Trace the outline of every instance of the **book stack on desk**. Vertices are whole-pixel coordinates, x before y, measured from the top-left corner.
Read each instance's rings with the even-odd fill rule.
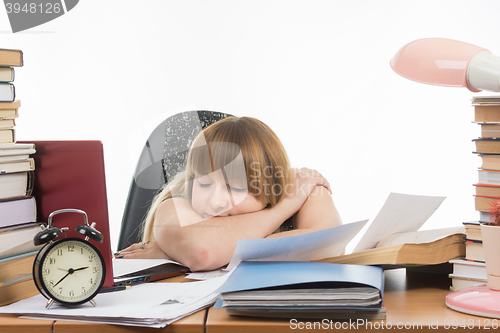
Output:
[[[30,155],[36,152],[33,144],[17,144],[15,136],[15,120],[18,116],[19,100],[15,100],[14,79],[14,66],[23,66],[23,55],[21,51],[15,50],[0,49],[0,306],[37,294],[37,290],[32,280],[32,267],[34,258],[38,248],[33,243],[33,236],[41,230],[41,224],[36,222],[36,206],[35,199],[31,196],[34,182],[34,162]]]
[[[15,119],[17,116],[17,110],[20,105],[19,101],[15,101],[15,87],[13,83],[15,76],[15,72],[14,67],[18,67],[23,66],[23,54],[21,50],[0,49],[0,129],[0,143],[11,143],[15,142]]]
[[[475,261],[484,262],[485,260],[480,224],[482,222],[476,221],[474,222],[465,222],[464,225],[466,229],[466,236],[464,239],[466,247],[466,251],[465,260],[471,261]]]
[[[223,286],[217,291],[221,293],[221,297],[215,304],[214,308],[224,308],[229,315],[260,317],[299,318],[343,320],[350,319],[385,319],[386,313],[382,298],[383,292],[383,272],[381,268],[369,266],[335,264],[312,262],[277,262],[243,261],[236,267]]]
[[[470,261],[463,259],[458,259],[450,261],[453,265],[453,273],[449,275],[452,280],[452,284],[450,289],[453,291],[468,288],[476,285],[487,284],[487,278],[486,267],[484,262],[474,261]]]
[[[23,66],[23,54],[21,50],[0,49],[0,200],[13,197],[28,196],[31,194],[33,181],[34,159],[29,156],[35,152],[34,144],[20,144],[16,143],[16,139],[15,122],[19,115],[20,100],[15,100],[14,79],[14,67],[19,66]]]
[[[484,259],[484,252],[482,242],[482,238],[480,226],[481,222],[477,221],[463,222],[465,227],[466,235],[464,239],[466,246],[466,256],[462,259],[451,260],[450,262],[453,266],[453,273],[449,275],[452,280],[451,290],[458,290],[474,286],[480,284],[485,284],[487,281],[486,267]]]
[[[475,152],[481,159],[481,165],[478,171],[478,183],[474,184],[475,190],[475,207],[476,211],[480,212],[480,221],[488,222],[492,219],[489,213],[492,204],[496,201],[500,200],[500,96],[477,96],[472,99],[472,105],[474,108],[474,122],[480,126],[480,136],[473,140],[475,145]]]
[[[15,121],[19,115],[20,100],[15,100],[15,94],[7,98],[1,93],[2,87],[15,87],[12,83],[14,79],[14,66],[23,66],[23,53],[19,50],[0,49],[0,200],[3,200],[31,195],[33,187],[33,172],[35,167],[33,158],[29,156],[35,152],[34,144],[21,143],[16,143],[15,126]],[[6,76],[5,73],[11,73]],[[11,82],[2,82],[6,80]]]

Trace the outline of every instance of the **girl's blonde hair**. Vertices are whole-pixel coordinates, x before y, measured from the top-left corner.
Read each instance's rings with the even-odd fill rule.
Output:
[[[212,124],[197,135],[189,150],[185,171],[179,174],[162,189],[155,197],[145,219],[142,234],[143,241],[154,241],[153,229],[155,213],[163,201],[176,196],[180,196],[186,199],[191,203],[192,185],[195,174],[204,175],[219,170],[224,170],[226,181],[230,179],[246,177],[248,192],[258,200],[265,203],[269,206],[274,206],[283,196],[286,186],[290,181],[289,170],[290,166],[287,154],[280,140],[271,128],[259,120],[249,117],[229,117]]]

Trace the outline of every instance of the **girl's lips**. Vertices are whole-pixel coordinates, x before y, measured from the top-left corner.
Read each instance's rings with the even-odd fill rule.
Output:
[[[203,215],[207,218],[220,217],[222,216],[219,215],[213,215],[209,214],[205,214]]]

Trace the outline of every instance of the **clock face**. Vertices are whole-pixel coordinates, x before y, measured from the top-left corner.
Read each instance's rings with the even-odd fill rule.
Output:
[[[37,285],[43,294],[47,297],[64,304],[80,304],[89,301],[98,293],[104,282],[105,276],[105,268],[102,257],[99,251],[90,243],[77,238],[67,238],[48,244],[46,250],[42,251],[39,263],[35,270],[38,275],[35,279]]]

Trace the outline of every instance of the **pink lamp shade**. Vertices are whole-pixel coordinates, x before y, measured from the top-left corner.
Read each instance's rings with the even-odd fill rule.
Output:
[[[494,55],[484,48],[456,40],[440,38],[424,38],[409,43],[401,48],[390,61],[391,68],[400,75],[408,79],[422,83],[444,86],[457,87],[465,87],[474,92],[478,92],[483,89],[493,91],[500,91],[500,57]]]

